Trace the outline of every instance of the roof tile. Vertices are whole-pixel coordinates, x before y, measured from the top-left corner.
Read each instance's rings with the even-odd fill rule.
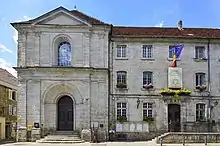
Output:
[[[154,27],[131,27],[119,26],[115,26],[114,25],[112,34],[113,36],[128,37],[150,37],[155,38],[153,37],[164,38],[178,37],[183,38],[220,38],[220,29],[208,28],[185,28],[182,30],[177,29],[179,28],[170,28],[162,27],[164,28]]]

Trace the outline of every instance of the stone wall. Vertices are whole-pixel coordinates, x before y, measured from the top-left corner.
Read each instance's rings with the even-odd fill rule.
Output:
[[[220,141],[220,134],[218,133],[168,133],[167,135],[159,137],[157,141],[157,143],[159,143],[161,138],[162,138],[162,142],[163,144],[172,143],[179,143],[181,144],[185,142],[186,143],[206,143],[204,142],[211,143],[219,143]]]

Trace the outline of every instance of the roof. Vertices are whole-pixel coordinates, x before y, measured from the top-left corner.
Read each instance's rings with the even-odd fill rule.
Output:
[[[8,86],[8,84],[13,86],[17,86],[18,85],[18,81],[16,77],[15,77],[6,70],[1,68],[0,69],[0,84],[1,82],[0,86],[3,82],[3,85],[5,82]]]
[[[134,37],[138,38],[142,37],[151,38],[220,38],[220,29],[214,28],[185,28],[181,31],[176,27],[171,28],[165,27],[159,28],[161,27],[141,27],[123,26],[112,26],[112,31],[111,35],[114,37]],[[77,10],[67,10],[67,9],[63,7],[59,7],[49,12],[34,19],[27,21],[12,23],[11,23],[14,27],[14,24],[30,24],[43,18],[47,16],[51,15],[51,13],[61,10],[71,13],[76,16],[89,23],[93,25],[113,25],[109,24],[108,24],[97,19],[87,15]]]
[[[118,26],[114,26],[112,31],[112,35],[116,37],[140,37],[159,38],[171,38],[175,37],[180,38],[220,38],[220,29],[214,28],[183,28],[183,30],[179,30],[176,26],[176,28],[161,27],[163,28],[155,27],[132,27]]]
[[[12,25],[15,24],[30,24],[38,20],[48,16],[53,13],[60,10],[63,10],[73,14],[74,16],[78,17],[83,20],[88,22],[93,25],[110,25],[108,24],[103,22],[93,17],[87,15],[77,10],[69,10],[63,7],[59,7],[53,10],[38,17],[37,18],[26,21],[11,23]]]

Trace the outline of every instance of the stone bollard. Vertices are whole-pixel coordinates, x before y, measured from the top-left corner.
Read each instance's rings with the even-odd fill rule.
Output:
[[[160,146],[163,146],[163,140],[164,139],[160,138]]]
[[[86,142],[90,142],[91,140],[91,130],[89,129],[83,129],[81,132],[81,139],[85,141]]]

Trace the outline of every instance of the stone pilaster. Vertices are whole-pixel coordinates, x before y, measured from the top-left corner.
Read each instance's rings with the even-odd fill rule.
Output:
[[[26,80],[23,80],[19,79],[19,85],[20,91],[18,92],[17,107],[17,115],[20,119],[19,125],[18,129],[19,127],[19,141],[26,141],[26,126],[27,128],[26,121],[26,102],[27,104],[26,99]]]
[[[26,44],[27,32],[18,32],[18,54],[17,65],[18,67],[23,66],[25,66],[26,56]]]
[[[90,60],[91,56],[91,52],[90,54],[91,46],[91,33],[87,32],[89,33],[84,33],[83,36],[83,47],[84,61],[84,67],[90,67],[90,66],[91,62],[90,64],[91,58]]]
[[[32,33],[28,33],[27,41],[26,54],[27,52],[26,57],[26,65],[29,66],[39,66],[39,40],[40,32],[30,32]]]
[[[20,91],[18,93],[17,108],[17,114],[19,118],[20,116],[20,124],[19,122],[20,127],[26,127],[26,80],[19,80],[19,85]]]
[[[28,125],[33,125],[34,127],[34,123],[38,123],[39,125],[41,124],[40,121],[40,104],[40,80],[29,80],[29,82],[27,84],[27,121]],[[36,139],[40,138],[40,128],[33,128],[32,133],[32,138]]]

